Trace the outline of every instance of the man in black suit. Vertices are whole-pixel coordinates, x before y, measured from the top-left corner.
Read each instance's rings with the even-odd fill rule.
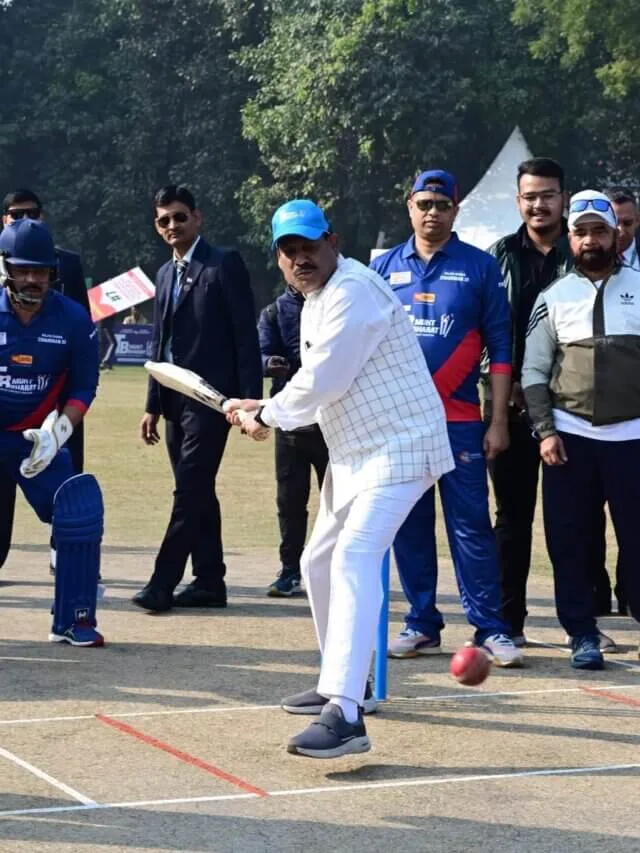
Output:
[[[53,287],[80,304],[89,312],[89,304],[80,255],[56,247],[59,265],[58,278]],[[37,220],[43,219],[43,209],[39,197],[31,190],[22,188],[9,193],[4,197],[2,222],[4,226],[25,217]],[[0,566],[4,565],[10,549],[15,509],[16,486],[14,481],[0,475]],[[80,474],[83,470],[84,454],[83,424],[77,426],[67,444],[71,454],[75,472]]]
[[[240,255],[236,251],[211,246],[199,234],[202,218],[191,193],[186,187],[170,185],[159,190],[154,198],[155,228],[173,251],[173,257],[157,273],[151,358],[191,369],[228,397],[262,397],[262,367],[249,274]],[[162,611],[173,607],[223,607],[227,605],[219,502],[215,493],[215,480],[227,439],[229,425],[221,414],[159,385],[151,378],[140,433],[145,444],[153,445],[159,441],[158,422],[161,414],[166,422],[166,443],[175,481],[174,501],[170,520],[155,563],[155,570],[147,585],[133,597],[133,603],[147,610]],[[172,594],[184,575],[189,555],[195,579],[177,595]]]

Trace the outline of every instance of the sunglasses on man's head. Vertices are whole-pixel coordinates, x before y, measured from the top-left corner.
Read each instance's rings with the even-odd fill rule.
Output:
[[[606,212],[613,209],[610,201],[602,199],[579,199],[570,203],[570,213],[582,212],[586,210],[590,207],[594,210],[600,212]]]
[[[6,214],[15,220],[21,219],[27,217],[34,220],[40,218],[41,210],[37,207],[31,207],[29,208],[22,208],[18,209],[14,208],[9,208]]]
[[[441,212],[445,212],[451,210],[453,206],[453,201],[441,199],[436,200],[430,199],[417,199],[414,203],[421,212],[428,212],[435,208],[436,211]]]
[[[157,225],[161,228],[167,228],[172,221],[181,224],[187,222],[189,216],[184,212],[178,211],[169,215],[164,215],[156,219]]]

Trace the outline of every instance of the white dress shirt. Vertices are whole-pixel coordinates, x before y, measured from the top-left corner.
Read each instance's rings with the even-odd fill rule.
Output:
[[[420,479],[428,472],[434,479],[454,468],[442,405],[406,311],[389,286],[378,274],[354,259],[339,257],[337,269],[323,288],[307,296],[301,315],[300,345],[301,367],[284,388],[266,403],[262,416],[266,424],[288,430],[318,422],[328,447],[334,511],[347,504],[363,489]]]
[[[173,301],[173,288],[175,285],[175,281],[177,274],[175,267],[175,265],[179,260],[188,265],[190,262],[194,251],[201,238],[198,235],[183,257],[179,258],[174,251],[172,260],[174,264],[174,268],[172,284],[172,291],[169,296],[170,301]],[[164,348],[163,357],[165,361],[173,363],[172,348],[172,341],[170,337],[166,342]],[[167,310],[173,310],[172,306]]]

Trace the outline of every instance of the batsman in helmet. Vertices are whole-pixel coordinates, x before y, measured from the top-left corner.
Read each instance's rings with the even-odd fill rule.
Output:
[[[98,383],[98,350],[96,330],[85,309],[51,288],[59,272],[52,236],[44,222],[24,218],[7,226],[0,235],[0,425],[0,467],[7,476],[14,479],[41,520],[52,525],[52,535],[57,553],[52,629],[48,639],[77,646],[102,646],[105,641],[97,629],[95,613],[104,515],[102,495],[96,479],[90,474],[75,475],[66,443],[83,418],[95,396]]]

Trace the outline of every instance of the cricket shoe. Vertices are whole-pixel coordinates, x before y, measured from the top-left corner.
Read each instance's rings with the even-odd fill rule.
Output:
[[[596,634],[592,635],[581,635],[573,637],[571,643],[571,666],[576,669],[595,670],[601,670],[605,668],[604,658],[600,647],[599,636]]]
[[[58,643],[65,642],[74,646],[85,647],[100,647],[104,646],[104,638],[90,622],[84,621],[76,622],[62,633],[55,633],[53,626],[49,637],[49,641]]]
[[[354,724],[346,722],[341,708],[333,703],[327,703],[323,709],[318,720],[314,722],[298,735],[290,739],[286,750],[291,754],[314,758],[327,759],[335,758],[345,755],[363,753],[370,750],[371,744],[364,724],[361,710],[359,710],[358,719]]]
[[[277,579],[268,587],[267,594],[268,597],[290,597],[302,593],[301,580],[299,575],[289,572],[281,572]]]
[[[433,655],[442,653],[441,642],[439,638],[434,639],[416,630],[407,627],[391,640],[388,647],[388,657],[395,658],[412,658],[424,655]]]
[[[329,702],[328,698],[324,697],[314,690],[309,690],[284,698],[281,702],[281,708],[287,712],[292,714],[305,715],[320,715]],[[377,701],[373,695],[373,684],[371,676],[368,677],[362,706],[364,714],[373,714],[377,709]]]
[[[600,651],[604,654],[617,654],[620,650],[613,638],[599,630],[598,630],[597,635],[599,639],[599,645]],[[567,635],[565,639],[566,644],[570,649],[572,646],[572,636]]]
[[[508,668],[521,667],[524,662],[524,656],[521,650],[517,648],[512,639],[505,634],[497,633],[487,637],[481,645],[489,655],[494,665],[501,667]]]

